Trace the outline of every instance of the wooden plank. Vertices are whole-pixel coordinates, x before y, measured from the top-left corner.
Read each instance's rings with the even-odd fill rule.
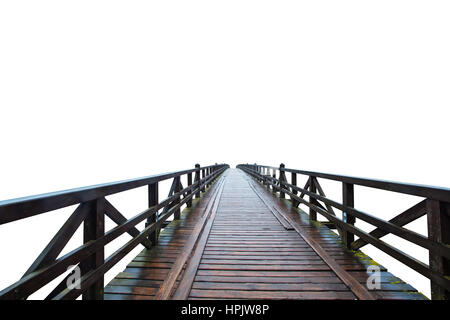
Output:
[[[176,290],[173,296],[173,299],[178,300],[183,299],[187,299],[192,286],[193,280],[197,271],[201,257],[205,247],[206,242],[208,238],[210,230],[215,218],[225,183],[223,181],[217,193],[216,197],[214,201],[214,206],[211,208],[207,223],[206,224],[191,258],[186,265],[186,269],[181,280],[179,285]]]
[[[311,270],[309,271],[316,270],[330,270],[329,266],[325,264],[310,266],[312,265],[293,265],[295,266],[285,265],[280,266],[278,265],[238,265],[216,264],[208,264],[200,263],[198,269],[209,270],[259,270],[263,271],[265,270],[290,271]]]
[[[283,259],[272,260],[268,259],[261,260],[239,259],[210,259],[202,258],[201,263],[206,265],[208,264],[245,265],[278,265],[288,266],[293,265],[293,266],[306,265],[310,265],[315,267],[317,265],[323,265],[323,260],[319,259],[318,260],[306,259],[289,260]]]
[[[216,188],[213,197],[211,197],[209,202],[202,217],[199,221],[194,228],[191,235],[185,244],[182,251],[179,256],[173,264],[169,273],[166,279],[159,289],[155,296],[156,300],[168,299],[173,291],[176,280],[180,274],[187,260],[191,254],[194,247],[202,231],[205,226],[205,223],[209,217],[211,213],[211,209],[219,196],[220,199],[220,194],[223,183],[223,178],[220,184]],[[130,265],[134,263],[133,261]]]
[[[209,298],[232,299],[315,299],[313,300],[322,299],[330,299],[334,300],[341,299],[355,299],[355,296],[351,292],[327,291],[323,292],[305,291],[301,292],[279,291],[256,291],[234,290],[208,290],[192,289],[190,295],[192,298]]]
[[[273,283],[241,283],[219,282],[210,282],[197,282],[193,285],[192,289],[215,290],[234,290],[257,291],[349,291],[346,285],[342,283]]]
[[[105,300],[149,300],[149,296],[143,295],[139,295],[121,294],[105,294],[104,297]]]
[[[159,288],[159,287],[162,283],[162,281],[158,280],[138,279],[120,278],[115,277],[108,285],[109,286],[133,286],[146,287]]]
[[[149,287],[131,286],[129,286],[109,285],[104,288],[105,293],[110,294],[126,294],[141,295],[154,296],[156,292],[156,288]]]
[[[376,299],[385,300],[428,300],[425,296],[420,293],[416,292],[395,292],[383,291],[381,292],[376,292],[372,293],[378,298]]]
[[[290,224],[284,217],[277,209],[276,207],[270,206],[270,204],[266,203],[263,198],[261,198],[254,188],[248,181],[249,185],[255,193],[264,203],[270,211],[283,226],[286,230],[293,230],[293,228]]]

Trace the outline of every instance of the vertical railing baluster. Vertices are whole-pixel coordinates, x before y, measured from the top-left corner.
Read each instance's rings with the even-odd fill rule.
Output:
[[[316,193],[316,187],[314,183],[314,178],[315,177],[311,176],[309,177],[310,181],[309,191],[313,193]],[[309,211],[309,216],[311,220],[316,221],[317,221],[317,213],[314,209],[310,208]],[[311,196],[309,196],[309,203],[317,206],[318,203],[316,199]]]
[[[182,189],[181,190],[180,176],[173,178],[176,179],[174,192],[175,194],[181,191]],[[174,211],[174,218],[175,220],[179,220],[180,218],[181,212],[180,208],[179,208]],[[174,207],[178,205],[179,204],[181,199],[181,195],[180,195],[176,197],[174,201]]]
[[[195,198],[200,198],[201,194],[200,196],[200,164],[196,164],[195,167],[196,169],[194,179],[194,184],[197,186],[194,188],[198,189],[195,195]]]
[[[343,205],[349,207],[353,208],[354,206],[354,185],[352,184],[343,182]],[[354,236],[353,234],[349,232],[344,230],[343,233],[343,239],[342,239],[345,246],[349,249],[351,249],[351,244],[354,240]],[[345,212],[342,212],[342,220],[348,224],[353,225],[354,225],[355,221],[355,217]]]
[[[293,172],[291,172],[291,184],[295,186],[297,186],[297,174]],[[292,197],[291,196],[291,201],[293,206],[298,208],[299,202]],[[296,191],[293,187],[291,191],[294,195],[297,195],[297,189]]]
[[[262,166],[260,167],[260,171],[262,178],[261,176],[261,181],[264,187],[265,184],[266,186],[265,170],[266,169]]]
[[[201,171],[202,175],[201,173],[201,179],[204,180],[205,176],[206,176],[205,169],[202,169]],[[205,192],[205,188],[204,181],[203,180],[202,184],[203,185],[201,189],[201,192]]]
[[[428,238],[433,241],[447,245],[450,245],[450,204],[442,201],[427,199],[427,212],[428,234]],[[429,268],[433,271],[444,277],[450,277],[450,260],[437,253],[430,250],[429,253]],[[450,300],[450,292],[432,281],[431,282],[431,296],[433,300]]]
[[[285,194],[282,190],[284,186],[284,183],[286,180],[285,174],[284,170],[285,166],[282,162],[279,167],[279,174],[280,192],[280,198],[285,198]]]
[[[154,182],[156,183],[149,184],[148,187],[148,207],[150,208],[157,205],[159,202],[159,191],[158,182]],[[148,238],[152,243],[153,246],[157,244],[159,232],[159,230],[154,230],[153,232],[149,234]],[[156,222],[158,218],[158,212],[156,211],[153,215],[148,218],[145,225],[147,228],[147,226]]]
[[[276,171],[274,167],[272,170],[272,177],[271,179],[273,184],[272,187],[272,192],[276,192],[277,190],[275,181],[276,175]]]
[[[105,232],[104,219],[104,199],[103,197],[89,202],[90,211],[84,221],[84,234],[83,239],[84,243],[95,240],[103,236]],[[81,274],[83,275],[101,266],[104,262],[104,247],[91,255],[80,263]],[[103,276],[98,280],[89,286],[89,287],[82,295],[82,300],[103,300],[104,292],[104,278]]]
[[[188,173],[187,176],[187,187],[191,187],[192,185],[192,173]],[[192,205],[192,198],[189,200],[188,200],[186,204],[189,209]],[[190,196],[192,193],[192,189],[191,189],[187,192],[187,196]]]

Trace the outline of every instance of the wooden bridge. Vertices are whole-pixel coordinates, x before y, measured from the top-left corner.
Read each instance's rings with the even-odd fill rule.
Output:
[[[3,224],[79,203],[77,208],[20,280],[0,292],[0,299],[24,299],[57,277],[66,274],[46,299],[74,299],[81,295],[85,299],[143,300],[154,299],[359,299],[363,300],[386,299],[426,299],[422,294],[364,254],[360,249],[367,244],[371,244],[430,279],[433,299],[449,299],[450,280],[449,215],[450,189],[334,175],[277,167],[242,164],[231,170],[228,165],[222,164],[176,172],[0,202],[0,223]],[[425,199],[391,220],[385,221],[354,208],[354,185],[363,186],[418,196]],[[105,196],[148,185],[148,209],[130,219],[126,218],[105,198]],[[419,261],[379,238],[391,233],[429,251],[429,265]],[[145,248],[105,287],[104,274],[139,244]],[[342,203],[327,198],[318,179],[328,179],[342,183],[343,197]],[[84,231],[84,244],[63,256],[59,255],[82,222]],[[133,238],[105,260],[104,246],[126,232]],[[428,238],[402,227],[424,215],[428,217]],[[158,183],[172,178],[172,184],[168,197],[160,202]],[[355,226],[356,218],[373,225],[375,229],[368,233]],[[105,233],[104,223],[105,214],[118,225]],[[299,175],[305,176],[306,183],[303,189],[296,184]],[[139,231],[135,225],[146,220],[145,230]],[[300,203],[309,207],[309,214],[298,208]],[[326,222],[317,222],[317,214],[327,218]],[[343,212],[339,218],[335,210]]]

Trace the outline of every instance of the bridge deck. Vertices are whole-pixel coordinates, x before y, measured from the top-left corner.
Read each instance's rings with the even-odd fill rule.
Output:
[[[305,239],[311,239],[356,280],[365,286],[367,278],[367,266],[376,263],[361,252],[352,252],[343,247],[338,236],[325,226],[310,221],[307,214],[296,208],[292,208],[289,201],[277,198],[265,188],[238,169],[230,169],[198,200],[194,200],[192,207],[184,210],[180,220],[173,221],[161,231],[158,245],[149,250],[145,249],[119,274],[105,288],[104,299],[153,299],[161,286],[176,265],[177,258],[186,248],[193,229],[200,223],[203,216],[209,209],[213,211],[198,240],[173,289],[175,293],[186,291],[188,299],[356,299],[355,295],[330,266]],[[381,289],[370,291],[375,299],[426,299],[412,287],[381,266]],[[210,204],[217,202],[215,207]],[[293,228],[293,222],[298,228]]]

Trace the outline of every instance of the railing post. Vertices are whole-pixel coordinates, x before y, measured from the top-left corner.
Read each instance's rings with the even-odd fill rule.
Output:
[[[265,171],[264,167],[260,167],[261,181],[264,187],[265,184],[266,185]]]
[[[201,172],[202,173],[201,176],[202,180],[204,179],[206,175],[205,173],[205,169],[202,169]],[[202,182],[203,186],[201,189],[201,192],[205,192],[205,188],[204,181]]]
[[[192,173],[188,173],[187,176],[187,187],[193,186],[192,185]],[[192,206],[192,198],[186,202],[186,204],[188,208]],[[192,189],[187,192],[187,196],[190,196],[192,193]]]
[[[293,172],[291,172],[291,184],[295,186],[297,186],[297,174]],[[291,201],[293,206],[296,207],[298,207],[299,203],[298,201],[291,197]],[[296,190],[292,188],[291,192],[295,195],[297,195],[297,190]]]
[[[282,162],[279,167],[279,172],[280,190],[280,198],[285,198],[285,194],[282,190],[283,188],[283,184],[286,180],[285,174],[284,170],[285,166]]]
[[[258,173],[260,177],[259,176],[259,181],[264,184],[264,178],[262,170],[262,166],[258,165],[257,168]]]
[[[85,244],[90,241],[95,240],[103,236],[105,232],[104,221],[104,197],[97,199],[90,202],[90,211],[84,221],[84,234],[83,239]],[[81,262],[80,266],[82,275],[101,266],[104,262],[104,248],[100,249]],[[103,300],[104,292],[104,276],[91,285],[89,287],[82,295],[82,300]]]
[[[148,207],[150,208],[157,205],[159,202],[159,191],[158,182],[154,182],[156,183],[149,184],[148,187]],[[153,247],[157,243],[158,239],[159,230],[155,230],[150,234],[149,234],[148,238],[152,243]],[[156,222],[158,217],[158,212],[155,212],[152,216],[147,219],[145,226],[146,227]]]
[[[269,170],[270,169],[266,168],[264,170],[264,183],[266,186],[266,188],[270,190],[269,183]]]
[[[313,193],[316,193],[316,187],[313,180],[315,178],[312,176],[309,177],[310,181],[310,184],[309,191]],[[311,220],[316,221],[317,219],[317,215],[316,211],[311,208],[309,210],[309,216]],[[311,196],[309,196],[309,203],[317,206],[317,200]]]
[[[450,204],[442,201],[427,199],[427,212],[428,234],[428,238],[433,241],[446,245],[450,245]],[[430,250],[429,253],[429,268],[433,271],[444,277],[450,277],[450,260]],[[450,292],[432,281],[431,282],[431,296],[433,300],[450,300]]]
[[[196,188],[198,188],[200,187],[200,164],[196,164],[195,167],[196,171],[195,172],[194,180],[194,184],[196,184]],[[195,195],[195,198],[200,198],[200,189],[198,189],[198,190]]]
[[[271,180],[273,184],[272,187],[272,192],[276,192],[277,190],[275,185],[276,185],[275,181],[276,175],[276,170],[274,169],[272,169],[272,178]]]
[[[174,191],[174,193],[177,193],[181,191],[180,184],[180,178],[179,176],[174,178],[175,179],[176,179]],[[180,208],[179,208],[174,211],[174,220],[179,220],[180,218],[181,212]],[[176,206],[180,203],[181,197],[181,195],[177,197],[176,198],[174,201],[174,206]]]
[[[349,207],[353,208],[354,206],[354,185],[352,184],[343,182],[343,205]],[[351,244],[354,240],[354,235],[351,233],[347,231],[343,230],[343,238],[342,240],[345,246],[349,249],[351,249]],[[354,216],[350,215],[343,211],[342,216],[342,220],[348,224],[353,225],[354,225],[355,221],[356,220]]]
[[[211,167],[207,169],[207,176],[211,175],[212,171],[212,168]],[[208,186],[210,186],[212,183],[212,181],[209,181],[207,185]]]

